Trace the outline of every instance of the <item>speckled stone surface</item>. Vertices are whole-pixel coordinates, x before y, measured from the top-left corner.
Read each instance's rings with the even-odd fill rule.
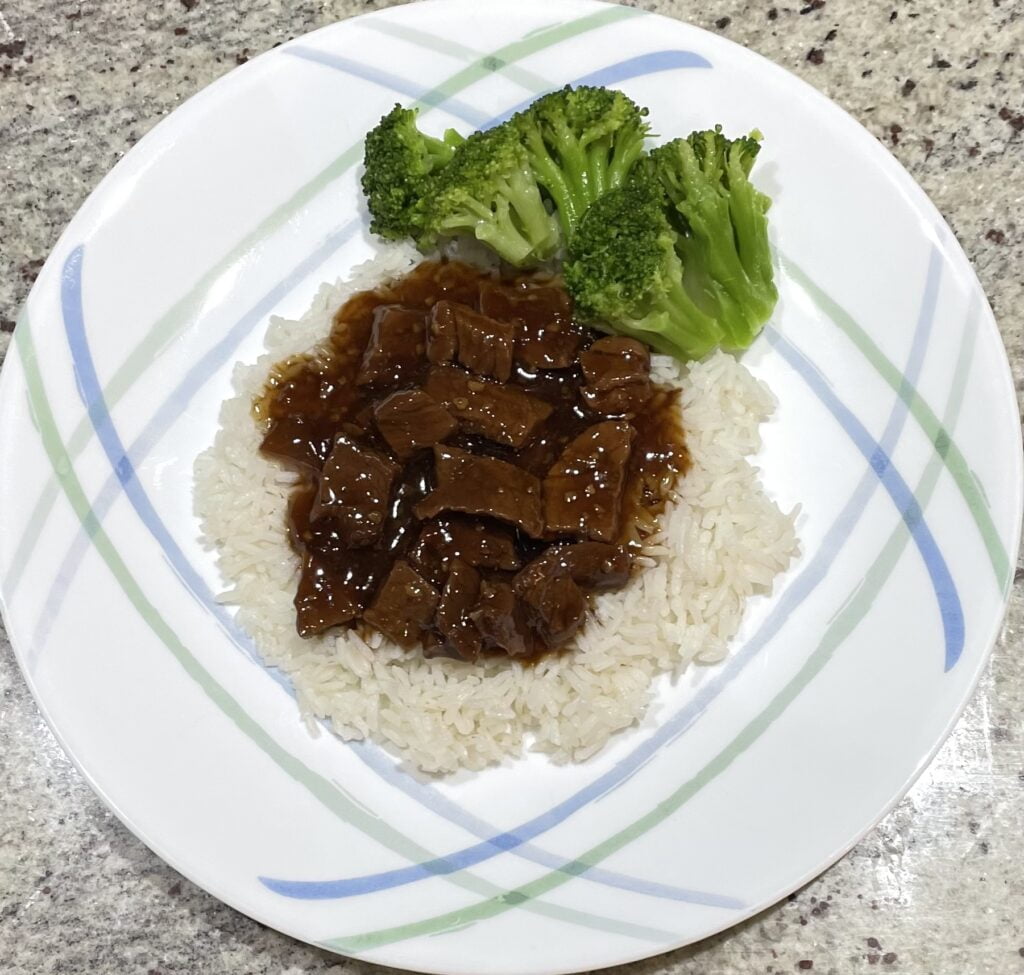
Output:
[[[956,731],[907,798],[845,858],[794,896],[722,936],[621,970],[632,975],[903,972],[963,975],[1024,972],[1024,571],[1019,567],[1010,612],[992,663]],[[1014,0],[809,0],[805,3],[665,0],[641,4],[721,33],[798,73],[846,108],[893,151],[936,202],[972,259],[1000,322],[1019,390],[1024,379],[1024,1]],[[0,0],[0,357],[6,349],[16,310],[57,236],[95,184],[149,127],[214,78],[275,43],[380,4],[341,0],[314,3],[108,0],[93,3]],[[128,833],[91,793],[43,724],[0,630],[0,971],[7,975],[54,973],[301,975],[316,973],[369,975],[373,968],[302,945],[241,916],[184,880]]]

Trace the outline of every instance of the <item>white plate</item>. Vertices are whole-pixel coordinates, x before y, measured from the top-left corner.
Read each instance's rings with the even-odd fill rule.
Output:
[[[240,910],[298,938],[394,966],[455,973],[543,973],[594,968],[658,953],[729,926],[781,897],[834,861],[898,799],[934,753],[967,701],[1000,625],[1021,523],[1021,449],[1015,400],[998,331],[967,260],[931,203],[875,139],[813,89],[741,47],[673,20],[592,2],[448,1],[378,11],[288,43],[229,74],[159,124],[103,181],[62,236],[29,297],[0,386],[0,561],[5,621],[30,685],[60,740],[106,803],[150,846],[185,875]],[[425,128],[477,128],[546,89],[581,80],[616,85],[650,108],[659,133],[676,134],[721,122],[731,134],[759,126],[766,136],[755,179],[770,194],[782,298],[772,324],[744,359],[781,399],[760,459],[767,487],[785,509],[799,501],[803,555],[770,599],[753,602],[729,661],[663,690],[648,720],[581,767],[556,768],[536,756],[498,770],[431,783],[404,773],[380,749],[307,736],[287,689],[245,654],[245,642],[210,596],[220,585],[191,513],[191,463],[211,440],[233,362],[255,358],[269,314],[299,315],[318,287],[372,253],[357,182],[361,136],[395,100],[422,103]],[[332,881],[321,900],[282,896],[260,882],[262,877]]]

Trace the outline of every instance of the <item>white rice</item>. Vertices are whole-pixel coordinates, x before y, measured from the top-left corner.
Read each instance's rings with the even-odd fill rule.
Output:
[[[216,550],[221,571],[231,585],[222,600],[237,607],[237,620],[254,638],[266,661],[291,675],[306,720],[321,719],[345,740],[371,738],[424,771],[479,769],[530,748],[547,753],[555,762],[582,761],[600,750],[614,733],[631,726],[643,716],[657,675],[678,676],[690,663],[713,664],[725,657],[749,596],[770,591],[773,580],[798,552],[792,513],[785,516],[765,494],[749,457],[760,449],[759,426],[775,408],[771,392],[732,357],[721,352],[687,368],[668,357],[654,356],[653,373],[659,382],[681,386],[683,421],[692,464],[644,551],[648,565],[623,590],[600,595],[588,622],[568,651],[528,667],[502,658],[474,664],[446,659],[424,659],[376,635],[366,640],[348,630],[305,641],[296,634],[293,600],[299,563],[286,536],[285,511],[293,476],[259,454],[260,433],[250,410],[273,362],[308,349],[328,335],[334,313],[349,295],[405,272],[422,257],[413,248],[397,244],[356,269],[349,281],[322,287],[309,311],[299,321],[271,320],[264,354],[255,365],[238,364],[234,376],[235,396],[224,403],[214,444],[195,461],[195,503],[206,543]]]

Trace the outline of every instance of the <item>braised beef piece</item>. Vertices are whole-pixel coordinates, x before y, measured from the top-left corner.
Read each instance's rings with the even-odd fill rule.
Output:
[[[512,588],[522,603],[527,621],[548,648],[555,648],[567,642],[575,633],[582,623],[586,610],[586,602],[584,594],[572,577],[567,567],[557,559],[552,559],[542,555],[529,564],[515,578]]]
[[[423,657],[427,659],[442,657],[453,659],[459,659],[459,655],[446,642],[436,630],[436,620],[434,628],[423,631],[421,647]]]
[[[521,284],[503,284],[493,282],[482,285],[480,292],[480,306],[483,314],[496,319],[513,322],[518,326],[514,361],[529,370],[542,369],[565,369],[574,365],[577,352],[583,342],[583,331],[573,323],[571,301],[562,287],[535,286],[525,287]]]
[[[626,421],[605,421],[592,426],[571,441],[544,480],[544,516],[548,533],[553,535],[566,534],[607,542],[615,541],[618,535],[621,504],[634,434],[633,428]]]
[[[565,644],[583,623],[589,594],[625,585],[632,566],[631,550],[615,541],[642,538],[686,464],[676,392],[650,383],[648,353],[634,340],[601,336],[574,323],[567,294],[550,276],[504,280],[457,263],[424,262],[402,279],[351,297],[337,313],[329,339],[308,356],[295,356],[276,364],[252,412],[265,429],[262,450],[298,473],[286,513],[289,537],[302,565],[295,600],[297,629],[304,637],[365,621],[408,648],[469,660],[494,652],[530,657]]]
[[[426,328],[425,317],[421,310],[395,305],[385,305],[376,309],[369,341],[356,378],[357,385],[370,385],[392,388],[411,382],[421,369],[425,353]]]
[[[567,369],[574,365],[576,355],[583,342],[582,336],[570,327],[557,323],[552,323],[547,325],[530,329],[524,328],[516,348],[516,361],[528,370]]]
[[[485,519],[480,520],[458,515],[443,515],[424,524],[417,540],[410,551],[410,559],[419,570],[438,585],[442,584],[451,564],[458,560],[474,568],[514,571],[521,566],[514,530],[505,525]]]
[[[321,420],[299,416],[286,416],[272,421],[260,447],[265,454],[285,461],[290,465],[318,472],[329,454],[334,443],[335,425]]]
[[[462,263],[445,261],[440,263],[429,262],[422,275],[418,274],[419,267],[399,283],[403,302],[429,308],[440,301],[447,300],[473,306],[478,303],[479,289],[484,282],[493,279],[493,272],[485,272]]]
[[[567,546],[558,553],[558,557],[565,562],[574,581],[583,588],[596,591],[621,588],[629,579],[633,568],[632,556],[627,548],[600,542],[586,541]]]
[[[458,423],[447,410],[423,390],[415,389],[395,392],[379,402],[373,410],[374,421],[380,433],[400,459],[408,458],[419,449],[430,447],[450,436],[457,429]]]
[[[637,381],[650,381],[650,351],[641,341],[627,336],[605,336],[594,341],[589,348],[580,354],[580,362],[588,384],[597,390],[602,391]]]
[[[317,483],[313,482],[293,492],[288,502],[288,519],[289,535],[292,546],[299,552],[309,551],[334,561],[337,554],[346,552],[349,547],[343,538],[334,520],[330,518],[322,518],[314,523],[311,518],[311,511],[317,500],[318,490]]]
[[[374,405],[369,403],[340,425],[341,431],[348,434],[358,441],[372,437],[372,432],[375,427]]]
[[[529,394],[516,385],[503,385],[476,377],[459,368],[444,366],[435,366],[430,369],[425,386],[426,391],[446,408],[459,421],[460,427],[466,433],[480,435],[497,443],[516,448],[522,447],[553,411],[550,404]]]
[[[447,300],[438,302],[430,311],[427,328],[427,357],[431,363],[440,365],[450,363],[456,359],[458,348],[458,340],[455,309],[456,303]]]
[[[311,511],[312,522],[328,516],[333,520],[346,544],[355,548],[371,545],[379,538],[382,532],[394,483],[400,471],[399,466],[381,453],[355,444],[342,433],[337,437],[333,448],[325,463],[320,477],[318,494]]]
[[[516,331],[515,325],[507,321],[499,321],[481,314],[466,305],[445,301],[434,307],[428,332],[428,357],[432,363],[441,364],[456,360],[464,367],[477,375],[494,378],[501,382],[507,382],[511,374]]]
[[[396,554],[381,542],[367,547],[351,547],[343,537],[336,520],[330,516],[311,521],[311,510],[316,502],[317,485],[311,482],[302,484],[293,491],[288,507],[289,534],[293,548],[302,555],[302,569],[296,598],[297,626],[300,635],[311,636],[338,624],[356,620],[370,603],[377,589],[389,573]]]
[[[479,601],[469,615],[482,637],[486,647],[499,649],[514,657],[530,657],[536,652],[536,638],[527,621],[523,607],[509,583],[498,581],[483,581]]]
[[[621,588],[629,579],[632,569],[632,559],[628,548],[603,542],[584,541],[573,543],[560,543],[553,545],[531,562],[529,567],[535,571],[542,565],[549,564],[561,567],[582,590],[594,591]]]
[[[420,518],[432,518],[444,510],[491,517],[514,525],[531,537],[540,538],[544,531],[540,480],[512,464],[494,458],[479,456],[452,446],[440,445],[434,447],[436,488],[415,506],[415,515]]]
[[[618,336],[609,336],[597,340],[579,357],[587,384],[580,389],[585,402],[593,411],[609,415],[634,414],[642,410],[652,395],[650,376],[650,354],[648,348],[636,339]]]
[[[357,588],[335,572],[323,557],[311,552],[304,559],[294,600],[297,632],[304,638],[314,636],[331,627],[351,622],[361,613],[363,608]]]
[[[363,615],[364,619],[402,647],[410,649],[419,644],[422,634],[431,625],[439,598],[438,592],[404,560],[398,560],[395,564],[371,605]]]
[[[509,322],[500,322],[477,313],[464,306],[457,306],[456,318],[458,331],[458,361],[468,370],[482,376],[492,377],[501,382],[507,382],[511,375],[515,337],[515,326]]]
[[[454,559],[437,608],[435,624],[444,641],[460,658],[471,661],[477,659],[483,644],[481,633],[469,615],[479,600],[481,579],[476,569],[459,559]]]
[[[304,637],[312,636],[334,626],[356,620],[372,599],[374,591],[390,569],[391,559],[376,547],[352,548],[343,538],[335,518],[325,517],[311,522],[311,510],[315,504],[318,491],[314,482],[296,488],[289,500],[288,513],[289,531],[293,547],[304,556],[295,599],[297,630]]]

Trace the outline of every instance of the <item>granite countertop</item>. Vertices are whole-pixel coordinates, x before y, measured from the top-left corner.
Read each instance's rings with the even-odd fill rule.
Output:
[[[906,972],[963,974],[1024,972],[1024,571],[1018,566],[1009,615],[989,669],[953,735],[909,795],[843,860],[789,899],[721,936],[622,970],[638,973]],[[1024,382],[1024,42],[1024,5],[1018,0],[811,0],[805,2],[722,0],[644,0],[641,5],[720,32],[794,71],[845,107],[894,153],[936,202],[971,258],[998,317],[1019,390]],[[6,349],[18,307],[61,230],[97,182],[149,127],[213,79],[274,44],[341,18],[388,4],[361,0],[216,2],[208,0],[0,1],[0,358]],[[0,970],[9,975],[94,972],[124,975],[367,973],[373,968],[292,941],[233,911],[180,877],[122,827],[85,785],[43,723],[0,629]]]

